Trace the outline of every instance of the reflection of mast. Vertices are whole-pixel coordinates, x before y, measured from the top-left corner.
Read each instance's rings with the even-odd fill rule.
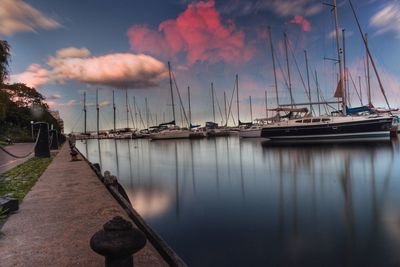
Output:
[[[194,160],[193,145],[193,141],[190,142],[191,156],[191,163],[192,177],[193,191],[196,196],[196,184],[195,177],[194,164]]]
[[[217,145],[216,141],[217,143],[217,138],[214,138],[215,155],[216,171],[216,180],[217,194],[219,197],[219,188],[220,190],[219,181],[219,170],[218,165],[219,167],[218,160],[218,154]]]
[[[100,139],[97,139],[98,147],[99,161],[101,168],[103,167],[102,163],[101,150],[100,143]]]
[[[178,220],[180,216],[180,204],[179,187],[179,183],[178,166],[178,158],[177,145],[175,142],[175,184],[176,202],[176,216]]]
[[[117,141],[118,140],[114,139],[115,150],[116,160],[117,173],[117,177],[120,178],[119,175],[119,161],[118,152]]]
[[[239,163],[240,167],[240,172],[241,182],[242,198],[244,201],[245,197],[245,189],[244,180],[243,169],[242,152],[242,142],[240,142],[239,145],[240,165]],[[229,157],[229,152],[228,155]]]
[[[344,208],[346,224],[350,231],[351,237],[354,237],[354,213],[353,211],[352,192],[351,178],[350,167],[351,161],[350,157],[347,157],[344,162],[344,172],[341,176],[341,185],[343,193],[344,199]]]

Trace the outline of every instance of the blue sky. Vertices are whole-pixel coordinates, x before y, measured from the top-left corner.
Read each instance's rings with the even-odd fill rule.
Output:
[[[326,99],[332,99],[338,67],[323,57],[335,57],[334,39],[329,36],[333,28],[333,18],[329,8],[317,0],[259,0],[241,1],[237,0],[195,1],[174,0],[162,1],[149,0],[145,1],[92,1],[0,0],[0,29],[0,38],[8,41],[12,47],[11,81],[23,82],[34,87],[48,98],[49,105],[60,112],[65,121],[66,131],[82,131],[82,97],[83,90],[87,92],[89,107],[89,128],[94,129],[95,103],[95,90],[100,89],[102,128],[112,128],[112,89],[116,90],[119,127],[125,127],[125,91],[121,88],[128,88],[128,99],[131,106],[135,95],[137,104],[144,114],[144,98],[148,100],[154,123],[157,113],[157,122],[161,123],[164,113],[167,121],[172,117],[166,63],[171,61],[186,109],[187,86],[191,86],[193,122],[201,123],[212,118],[210,83],[214,82],[218,99],[222,107],[224,90],[230,100],[235,74],[239,74],[241,113],[242,120],[249,120],[248,96],[252,95],[254,117],[264,117],[264,90],[268,91],[270,108],[276,104],[273,83],[272,66],[266,27],[271,26],[277,57],[284,71],[286,71],[283,50],[283,32],[287,32],[291,46],[301,72],[305,79],[304,49],[308,50],[311,72],[317,69],[322,91]],[[370,47],[376,61],[392,106],[399,107],[398,80],[400,69],[395,59],[399,57],[400,19],[400,3],[396,1],[367,1],[353,0],[363,28],[369,35]],[[366,94],[363,62],[364,50],[359,33],[347,1],[338,1],[340,27],[347,29],[346,50],[348,67],[354,80],[358,86],[358,76],[362,77],[362,88],[365,104]],[[306,102],[304,89],[292,55],[289,56],[294,98],[298,102]],[[280,103],[287,103],[289,94],[283,79],[282,72],[278,69]],[[373,77],[373,99],[376,106],[384,106],[384,101]],[[350,81],[350,91],[353,107],[360,103]],[[315,99],[315,83],[312,76],[311,87]]]

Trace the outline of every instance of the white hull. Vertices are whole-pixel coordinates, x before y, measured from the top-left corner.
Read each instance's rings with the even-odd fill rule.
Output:
[[[150,134],[150,138],[153,140],[176,139],[182,139],[189,138],[191,133],[191,131],[185,130],[166,130],[158,133]]]
[[[239,136],[243,138],[254,138],[261,137],[261,130],[263,129],[259,128],[261,129],[244,129],[239,131]]]

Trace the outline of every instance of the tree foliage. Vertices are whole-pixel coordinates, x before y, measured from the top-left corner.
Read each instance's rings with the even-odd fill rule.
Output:
[[[4,83],[4,82],[8,76],[8,66],[10,59],[10,47],[7,41],[3,40],[0,40],[0,84]]]

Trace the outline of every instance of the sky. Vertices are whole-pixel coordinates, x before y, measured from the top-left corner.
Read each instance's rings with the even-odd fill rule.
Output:
[[[294,101],[300,103],[308,102],[304,91],[307,84],[304,50],[308,53],[310,83],[313,101],[317,101],[316,84],[317,75],[323,99],[332,100],[337,81],[338,66],[332,59],[337,58],[335,42],[333,13],[330,7],[317,0],[226,0],[204,1],[169,0],[120,0],[116,1],[64,0],[0,0],[0,39],[7,40],[11,47],[10,82],[21,82],[33,87],[45,96],[50,107],[59,111],[65,123],[66,132],[83,130],[83,92],[87,93],[88,119],[88,129],[95,130],[95,94],[99,90],[101,129],[112,129],[112,93],[114,89],[117,109],[117,127],[126,127],[126,100],[132,109],[134,98],[145,123],[146,99],[151,119],[150,125],[172,120],[170,89],[167,62],[170,62],[186,113],[188,108],[188,86],[190,90],[193,123],[202,124],[206,121],[213,120],[210,83],[213,82],[218,103],[224,113],[224,91],[229,107],[236,74],[239,78],[240,120],[250,121],[249,97],[252,96],[253,118],[265,117],[265,92],[267,92],[267,106],[276,107],[276,98],[268,27],[271,27],[273,44],[277,61],[278,93],[280,103],[290,103],[283,33],[287,33],[289,48],[289,64]],[[399,81],[400,67],[395,59],[400,57],[400,2],[393,0],[352,0],[363,30],[368,36],[369,47],[376,62],[391,107],[400,107]],[[348,0],[337,0],[340,29],[345,29],[346,63],[350,73],[349,86],[352,107],[367,103],[365,65],[365,49],[349,5]],[[371,85],[373,102],[377,106],[386,106],[371,67]],[[179,97],[175,94],[177,121],[181,118]],[[222,119],[216,102],[216,121],[220,123]],[[358,88],[361,80],[361,98],[354,88]],[[236,107],[231,107],[236,121]],[[132,127],[132,119],[129,114],[129,126]]]

